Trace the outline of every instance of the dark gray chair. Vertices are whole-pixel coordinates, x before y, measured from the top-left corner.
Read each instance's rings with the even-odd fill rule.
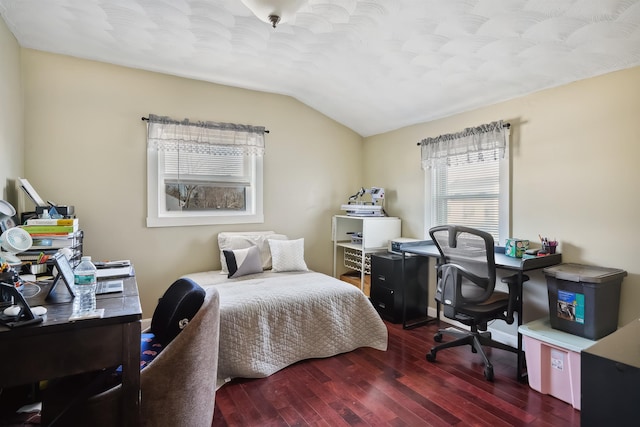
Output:
[[[518,284],[516,275],[501,280],[508,285],[508,292],[495,290],[496,274],[494,247],[494,240],[490,234],[473,228],[453,225],[444,225],[431,228],[429,233],[440,253],[437,265],[437,287],[435,297],[439,314],[441,307],[445,317],[455,320],[470,327],[469,331],[451,328],[441,329],[434,337],[435,341],[441,343],[445,334],[452,335],[456,339],[433,347],[426,357],[428,361],[435,362],[437,353],[447,348],[469,345],[473,353],[479,353],[482,357],[485,365],[484,374],[487,380],[492,381],[494,377],[493,367],[482,347],[487,346],[517,353],[517,349],[491,339],[491,334],[486,331],[488,322],[498,319],[503,320],[510,324],[514,323],[514,312],[517,306],[518,293],[516,288]]]

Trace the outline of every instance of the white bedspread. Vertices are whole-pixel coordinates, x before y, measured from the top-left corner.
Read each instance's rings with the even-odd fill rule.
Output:
[[[365,295],[354,286],[324,274],[313,272],[276,273],[268,272],[230,279],[216,271],[185,275],[204,287],[217,286],[220,296],[220,340],[218,378],[225,379],[238,377],[249,378],[266,377],[287,366],[303,359],[328,357],[364,346],[386,351],[387,345],[387,329]]]

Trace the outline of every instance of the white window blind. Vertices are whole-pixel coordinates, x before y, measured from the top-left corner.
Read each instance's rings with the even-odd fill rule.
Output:
[[[231,181],[249,183],[250,179],[246,157],[242,155],[224,154],[211,155],[198,153],[188,153],[176,151],[174,152],[166,152],[164,160],[164,170],[165,176],[175,179],[192,180],[216,180],[220,182]]]
[[[491,234],[497,242],[499,238],[499,220],[500,175],[499,160],[492,160],[466,162],[456,161],[450,166],[443,165],[437,166],[432,169],[433,178],[432,182],[433,186],[431,207],[434,224],[454,224],[463,225],[483,230]],[[477,152],[470,157],[477,157]]]

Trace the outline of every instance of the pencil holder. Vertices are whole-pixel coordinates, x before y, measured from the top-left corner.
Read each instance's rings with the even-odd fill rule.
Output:
[[[542,250],[547,253],[550,254],[555,254],[558,243],[557,241],[547,241],[542,243]]]

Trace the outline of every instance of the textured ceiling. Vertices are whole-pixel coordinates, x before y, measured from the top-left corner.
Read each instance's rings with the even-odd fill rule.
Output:
[[[365,136],[443,117],[600,74],[640,65],[640,0],[309,0],[291,20],[275,28],[257,19],[240,0],[0,0],[0,13],[21,46],[29,48],[257,90],[289,95]]]

